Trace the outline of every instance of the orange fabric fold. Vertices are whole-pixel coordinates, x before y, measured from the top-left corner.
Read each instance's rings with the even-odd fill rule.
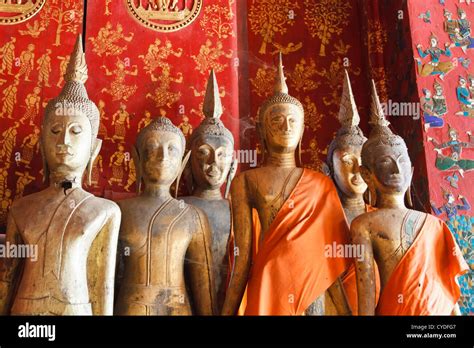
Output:
[[[247,301],[245,315],[301,315],[308,306],[331,285],[349,266],[349,260],[343,257],[333,256],[327,258],[325,251],[328,246],[348,244],[349,232],[342,206],[331,178],[304,168],[301,178],[273,221],[255,255],[247,287]]]
[[[346,295],[349,305],[354,316],[358,314],[358,301],[357,282],[355,266],[355,260],[352,260],[350,267],[347,271],[342,277],[341,280],[346,293]],[[374,260],[375,283],[376,287],[376,305],[379,299],[380,293],[380,277],[378,267]],[[366,212],[371,212],[377,209],[369,205],[366,205]]]
[[[451,232],[443,221],[433,216],[428,214],[424,224],[412,245],[399,262],[382,291],[376,310],[376,315],[450,315],[460,296],[460,289],[457,281],[457,277],[467,272],[469,268]]]

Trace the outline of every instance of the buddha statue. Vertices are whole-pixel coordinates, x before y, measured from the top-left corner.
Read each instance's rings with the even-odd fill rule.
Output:
[[[0,310],[2,314],[28,315],[113,315],[113,306],[116,253],[121,214],[118,206],[110,201],[96,197],[82,189],[82,177],[87,170],[89,182],[93,163],[101,148],[101,140],[97,139],[99,124],[99,112],[95,104],[89,99],[84,84],[87,79],[87,66],[79,35],[64,78],[66,83],[58,97],[50,101],[46,107],[41,132],[41,148],[44,165],[43,169],[45,182],[49,182],[49,188],[14,201],[8,217],[6,239],[10,244],[37,247],[37,259],[7,258],[0,273]]]
[[[350,265],[344,257],[332,257],[324,251],[330,245],[342,245],[347,242],[349,232],[342,207],[335,186],[327,176],[297,166],[295,152],[300,147],[304,128],[304,110],[302,104],[288,93],[280,53],[278,71],[273,95],[260,107],[257,125],[265,152],[263,166],[243,172],[236,176],[231,185],[231,197],[233,220],[233,268],[222,312],[225,316],[236,314],[246,290],[245,315],[303,315],[313,302],[319,301],[317,314],[324,314],[324,299],[326,291],[332,297],[339,313],[347,315],[350,311],[341,286],[332,286],[338,283],[338,278]],[[259,228],[254,228],[254,210],[258,215]]]
[[[371,203],[377,209],[354,218],[351,227],[351,234],[353,241],[363,252],[364,257],[356,259],[356,266],[358,297],[358,315],[447,315],[458,312],[457,302],[461,293],[455,278],[467,271],[468,267],[454,238],[443,221],[429,214],[407,208],[405,198],[409,204],[409,189],[412,177],[412,167],[405,142],[401,137],[393,134],[385,117],[378,98],[374,82],[372,81],[371,123],[373,127],[369,139],[363,146],[361,155],[362,159],[361,173],[369,188]],[[378,266],[381,284],[380,298],[377,305],[375,301],[375,282],[374,259]]]
[[[367,185],[360,175],[361,155],[362,146],[367,139],[359,127],[360,117],[357,108],[352,90],[348,72],[345,70],[343,88],[338,117],[341,126],[332,142],[329,144],[327,159],[327,166],[330,176],[334,182],[343,207],[346,219],[349,227],[354,218],[373,209],[364,203],[364,194],[367,189]],[[353,314],[357,314],[357,288],[355,270],[353,265],[341,278],[345,291]],[[334,307],[327,298],[325,303],[326,313],[338,314],[333,311]]]
[[[138,196],[119,202],[123,217],[120,229],[119,253],[123,271],[118,277],[118,296],[116,300],[115,314],[122,315],[214,315],[216,297],[213,282],[213,266],[211,250],[211,233],[207,217],[203,211],[171,196],[170,187],[181,174],[189,156],[182,160],[186,147],[185,139],[181,131],[165,117],[158,117],[139,132],[132,154],[136,169]],[[142,183],[145,189],[141,193]]]
[[[194,205],[206,213],[211,227],[213,266],[214,271],[218,310],[222,309],[224,299],[226,282],[228,277],[228,260],[227,245],[231,228],[231,216],[229,200],[223,197],[221,189],[224,183],[226,195],[230,188],[230,184],[237,168],[237,162],[233,161],[234,141],[233,135],[224,125],[220,118],[223,112],[215,72],[211,71],[208,82],[205,97],[203,111],[205,118],[191,136],[188,146],[191,152],[191,156],[187,168],[187,176],[188,189],[193,195],[182,198],[185,202]]]

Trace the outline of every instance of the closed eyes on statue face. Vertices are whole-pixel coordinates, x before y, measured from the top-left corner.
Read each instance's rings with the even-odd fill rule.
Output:
[[[193,145],[191,159],[193,178],[198,187],[211,189],[221,187],[224,183],[229,172],[232,161],[232,143],[226,138],[218,136],[204,135],[195,140]]]
[[[171,185],[177,177],[181,168],[183,152],[183,148],[180,137],[175,133],[163,131],[165,132],[148,132],[142,142],[140,153],[140,160],[143,172],[143,178],[145,185],[149,184],[156,185]]]
[[[372,170],[376,180],[376,189],[381,192],[390,193],[405,193],[408,189],[411,183],[412,174],[411,163],[410,159],[406,150],[401,147],[393,147],[389,145],[380,145],[374,148]]]
[[[264,128],[265,139],[267,147],[270,152],[274,151],[278,153],[285,152],[294,152],[298,146],[299,141],[301,140],[304,124],[303,114],[298,106],[291,104],[282,104],[284,103],[272,105],[266,110],[264,120],[265,121]]]
[[[92,135],[92,130],[90,121],[84,113],[77,111],[73,114],[63,115],[62,113],[54,112],[50,113],[45,119],[43,126],[42,141],[42,145],[45,158],[49,171],[54,172],[60,170],[66,173],[72,171],[84,170],[86,167],[91,157]]]

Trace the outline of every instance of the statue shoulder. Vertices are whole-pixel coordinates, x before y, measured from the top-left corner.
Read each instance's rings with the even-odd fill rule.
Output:
[[[209,225],[209,221],[206,213],[200,208],[194,205],[188,204],[186,204],[189,209],[189,213],[192,217],[192,219],[195,223],[194,226],[200,227],[195,229],[195,232],[198,233],[210,229]]]
[[[368,212],[360,215],[353,219],[351,226],[350,225],[351,230],[359,230],[365,228],[373,218],[377,216],[377,211],[371,211],[373,212]]]
[[[110,215],[119,215],[120,217],[121,211],[119,205],[115,202],[114,201],[99,197],[93,196],[91,200],[91,202],[94,206],[107,211]]]
[[[14,200],[10,208],[10,214],[14,214],[14,216],[19,213],[24,212],[28,207],[30,211],[32,207],[39,205],[43,205],[42,200],[44,197],[44,191],[38,191],[40,192],[33,193]]]

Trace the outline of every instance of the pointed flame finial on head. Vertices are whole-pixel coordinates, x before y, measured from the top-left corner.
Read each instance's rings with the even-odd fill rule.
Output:
[[[280,51],[279,53],[278,60],[279,58],[277,74],[275,81],[274,92],[276,94],[282,93],[285,94],[288,94],[288,87],[286,83],[286,78],[284,74],[284,69],[282,57],[282,53]]]
[[[370,120],[369,123],[375,126],[384,127],[388,127],[390,124],[385,117],[382,106],[380,102],[375,83],[373,79],[371,81],[372,94],[371,92]]]
[[[205,97],[204,99],[203,112],[206,118],[210,118],[219,119],[223,113],[223,109],[222,104],[219,93],[219,88],[214,70],[212,69],[209,76]]]
[[[75,46],[71,55],[70,58],[64,79],[67,83],[72,81],[77,82],[84,84],[88,78],[88,70],[85,57],[85,54],[83,50],[82,40],[82,36],[83,35],[79,34],[76,40]]]
[[[345,70],[344,76],[343,89],[340,106],[338,118],[342,126],[348,128],[358,126],[360,122],[360,118],[355,101],[348,72]]]

